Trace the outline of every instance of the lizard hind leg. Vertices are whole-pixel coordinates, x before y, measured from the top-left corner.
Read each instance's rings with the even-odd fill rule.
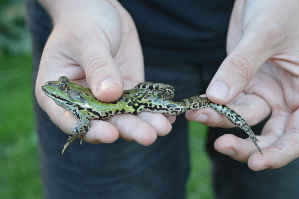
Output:
[[[263,153],[257,142],[259,142],[259,141],[256,137],[252,130],[249,126],[242,127],[238,126],[245,131],[249,136],[259,151],[263,156]]]
[[[210,100],[207,99],[209,98],[204,97],[192,96],[194,97],[190,97],[182,100],[181,102],[184,103],[187,110],[192,110],[206,108],[210,107],[210,102],[211,104]]]
[[[262,151],[257,142],[259,141],[256,137],[252,130],[244,119],[238,113],[226,106],[217,104],[211,102],[210,104],[212,108],[213,108],[219,113],[225,116],[231,123],[240,128],[249,136],[261,154],[263,154]]]
[[[66,149],[71,143],[72,142],[76,139],[76,138],[72,132],[69,136],[67,141],[65,145],[64,146],[63,151],[62,149],[62,154],[64,154],[64,152]]]
[[[172,99],[174,98],[174,94],[175,88],[170,85],[161,83],[146,82],[142,82],[135,86],[136,89],[141,90],[149,90],[156,93],[158,95],[163,97],[167,99]]]

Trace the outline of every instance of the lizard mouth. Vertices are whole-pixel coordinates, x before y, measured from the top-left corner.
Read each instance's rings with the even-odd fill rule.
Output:
[[[42,88],[42,91],[48,96],[50,96],[50,92],[47,92],[49,91],[45,88],[48,84],[49,83],[44,83],[41,88]]]
[[[54,94],[50,92],[47,88],[48,87],[52,86],[51,85],[51,83],[49,82],[47,82],[43,84],[41,88],[45,95],[46,95],[53,99],[55,98]]]

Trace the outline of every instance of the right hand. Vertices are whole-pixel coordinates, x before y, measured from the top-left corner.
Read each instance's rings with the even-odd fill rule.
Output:
[[[299,114],[299,69],[299,30],[298,23],[299,17],[298,13],[299,1],[295,0],[286,1],[280,0],[275,1],[267,0],[236,0],[231,17],[227,42],[228,57],[224,60],[207,89],[207,97],[215,103],[222,104],[230,103],[229,106],[241,115],[251,125],[255,125],[271,114],[262,131],[260,136],[258,136],[264,155],[261,155],[250,139],[245,140],[232,135],[223,135],[216,140],[214,145],[216,150],[238,161],[247,161],[249,167],[253,170],[276,169],[284,166],[299,157],[299,128],[298,124]],[[232,126],[227,119],[206,109],[188,113],[188,119],[204,122],[195,118],[203,118],[206,125],[228,127]],[[197,117],[203,113],[208,117]]]
[[[123,89],[129,89],[144,80],[143,58],[138,36],[133,20],[127,12],[117,1],[109,0],[92,0],[88,1],[74,0],[55,1],[49,0],[40,0],[42,4],[49,12],[53,20],[54,28],[47,42],[43,52],[37,77],[35,90],[37,99],[40,105],[47,113],[56,125],[69,134],[78,121],[76,117],[67,111],[56,105],[53,100],[44,95],[41,89],[41,85],[46,82],[56,80],[61,76],[67,76],[71,81],[90,88],[95,97],[102,102],[111,102],[116,100],[121,96]],[[127,140],[133,140],[147,146],[156,140],[157,135],[165,135],[171,131],[171,123],[176,119],[173,117],[166,117],[160,114],[150,113],[141,113],[136,116],[126,114],[115,116],[104,121],[98,120],[94,120],[90,129],[86,135],[82,137],[83,140],[92,143],[109,143],[114,141],[121,137]]]

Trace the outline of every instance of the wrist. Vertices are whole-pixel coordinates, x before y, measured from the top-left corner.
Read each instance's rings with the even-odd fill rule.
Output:
[[[67,22],[68,24],[72,21],[74,21],[74,25],[82,20],[86,22],[86,18],[91,17],[95,17],[105,10],[107,10],[107,12],[112,12],[110,11],[115,9],[113,7],[110,2],[111,1],[101,0],[90,0],[86,1],[78,0],[61,0],[57,1],[49,0],[38,0],[43,7],[47,10],[53,21],[54,25],[55,25],[59,22]]]

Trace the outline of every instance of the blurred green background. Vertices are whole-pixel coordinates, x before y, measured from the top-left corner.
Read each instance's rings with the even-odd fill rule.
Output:
[[[42,190],[37,152],[37,137],[34,129],[33,108],[33,101],[34,93],[32,87],[32,62],[30,52],[30,37],[25,26],[25,11],[23,1],[19,0],[0,0],[0,75],[0,97],[1,101],[0,106],[0,185],[0,198],[11,199],[29,199],[42,198]],[[205,152],[205,147],[206,127],[190,121],[190,129],[191,169],[187,190],[189,199],[197,199],[202,198],[206,199],[213,198],[213,194],[211,186],[211,164]]]

